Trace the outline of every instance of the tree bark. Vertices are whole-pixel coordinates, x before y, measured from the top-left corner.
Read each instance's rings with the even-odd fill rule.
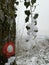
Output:
[[[15,11],[14,4],[16,0],[0,0],[0,57],[1,55],[4,56],[5,59],[5,55],[3,55],[2,50],[6,42],[10,42],[10,41],[14,42],[15,45],[15,39],[16,33],[16,29],[15,16]],[[0,62],[0,64],[1,64],[1,63]]]

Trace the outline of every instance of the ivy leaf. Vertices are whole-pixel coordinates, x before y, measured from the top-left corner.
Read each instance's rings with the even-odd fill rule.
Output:
[[[29,30],[31,28],[28,26],[26,26],[26,29]]]
[[[35,22],[35,25],[37,25],[37,21],[33,21]]]
[[[38,31],[37,27],[34,27],[34,32],[38,32]]]
[[[17,17],[17,14],[14,14],[15,18]]]
[[[35,14],[33,18],[35,19],[38,18],[38,14]]]
[[[17,11],[17,8],[16,9]]]
[[[30,3],[31,2],[24,2],[24,4],[26,7],[27,9],[29,7]]]
[[[27,43],[29,40],[26,40]],[[27,50],[26,49],[26,51],[27,51]]]
[[[27,23],[29,21],[29,17],[26,17],[25,22]]]
[[[15,8],[13,9],[17,11],[17,8],[13,7]]]
[[[26,10],[25,13],[28,17],[31,13],[30,12],[30,11],[31,10]]]
[[[32,6],[35,2],[36,4],[36,0],[31,0]]]
[[[19,6],[19,2],[15,2],[17,6],[18,4]]]
[[[34,30],[34,32],[38,32],[38,30]]]

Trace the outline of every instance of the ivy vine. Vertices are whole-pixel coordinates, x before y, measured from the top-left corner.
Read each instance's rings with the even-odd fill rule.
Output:
[[[36,4],[36,0],[31,0],[32,6],[35,2]]]
[[[30,2],[26,2],[25,0],[24,4],[26,7],[27,9],[30,5]]]
[[[25,7],[27,8],[30,7],[28,6],[33,7],[34,3],[36,3],[36,0],[32,0],[27,2],[26,0],[24,2]],[[27,15],[25,19],[26,24],[28,21],[29,23],[29,17],[31,14],[30,10],[25,10],[24,13],[25,11],[25,15]],[[34,14],[34,17],[32,18],[37,19],[38,17],[38,13]],[[37,22],[35,22],[35,25],[37,25]],[[36,9],[36,6],[35,7]]]
[[[30,11],[31,10],[25,10],[25,14],[27,15],[25,19],[25,22],[28,22],[29,21]],[[30,2],[28,2],[25,0],[24,3],[25,7],[28,8],[30,6]]]

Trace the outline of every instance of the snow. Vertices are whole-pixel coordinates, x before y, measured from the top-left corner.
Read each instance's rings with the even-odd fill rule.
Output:
[[[9,58],[7,63],[4,64],[7,65],[13,64],[14,60],[15,62],[15,57],[13,56]]]
[[[20,44],[19,51],[16,55],[16,61],[17,65],[49,65],[49,38],[45,36],[37,36],[37,38],[33,40],[32,39],[28,42],[23,42],[25,43],[21,42]]]

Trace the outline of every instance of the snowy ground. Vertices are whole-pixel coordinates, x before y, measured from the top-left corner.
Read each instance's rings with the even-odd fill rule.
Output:
[[[19,45],[19,51],[17,55],[16,56],[16,61],[17,65],[49,65],[49,37],[42,36],[38,36],[35,40],[32,40],[32,39],[28,42],[27,43],[22,41]]]

